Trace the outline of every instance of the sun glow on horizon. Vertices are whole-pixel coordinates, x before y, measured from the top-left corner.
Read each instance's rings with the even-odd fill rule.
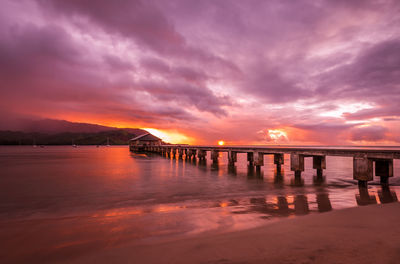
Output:
[[[171,132],[163,130],[161,130],[153,128],[142,128],[155,136],[161,138],[164,142],[176,144],[182,143],[180,144],[189,144],[193,143],[194,139],[187,136],[178,132]]]
[[[278,129],[269,129],[268,131],[268,135],[271,140],[275,142],[282,141],[288,141],[288,137],[286,132]]]
[[[225,145],[225,142],[221,140],[219,142],[218,140],[218,145],[222,146]]]

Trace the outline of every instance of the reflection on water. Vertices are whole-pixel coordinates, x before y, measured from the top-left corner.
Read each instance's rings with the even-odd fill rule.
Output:
[[[370,194],[367,187],[360,186],[359,188],[359,192],[360,193],[356,194],[356,198],[357,204],[361,206],[366,205],[373,204],[377,204],[378,202],[377,198],[375,194]],[[390,186],[382,185],[380,190],[378,190],[378,198],[381,204],[382,203],[387,203],[396,202],[398,201],[396,192],[392,191],[389,187]]]
[[[389,186],[382,186],[382,189],[380,190],[378,190],[378,194],[380,202],[383,203],[387,203],[396,202],[398,201],[396,192],[390,190]]]
[[[126,147],[79,147],[47,147],[43,149],[26,147],[0,147],[1,176],[0,181],[0,245],[3,250],[0,254],[0,261],[13,259],[17,262],[28,262],[39,259],[50,262],[62,258],[78,256],[89,250],[99,250],[129,242],[140,243],[178,236],[184,236],[204,232],[220,232],[250,228],[287,217],[292,217],[362,205],[397,202],[398,186],[371,185],[367,188],[358,187],[352,179],[352,159],[327,156],[327,169],[323,175],[317,175],[312,168],[312,159],[305,159],[306,170],[298,178],[290,170],[288,156],[279,171],[274,165],[272,157],[265,156],[265,166],[258,170],[253,166],[248,166],[245,154],[238,154],[238,160],[235,166],[229,166],[226,155],[220,154],[219,163],[212,163],[209,156],[202,161],[165,158],[155,155],[131,154]],[[394,175],[400,175],[399,165],[395,160]],[[399,182],[397,176],[390,182]]]

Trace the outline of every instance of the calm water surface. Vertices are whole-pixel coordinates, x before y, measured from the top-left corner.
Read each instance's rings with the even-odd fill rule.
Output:
[[[255,227],[285,218],[370,204],[394,202],[400,194],[400,163],[395,159],[395,177],[390,179],[390,188],[383,188],[378,184],[379,178],[367,189],[359,189],[352,179],[352,158],[327,157],[327,167],[322,181],[315,177],[311,158],[306,158],[301,181],[295,181],[290,168],[289,156],[285,155],[285,164],[280,174],[276,172],[272,157],[265,155],[265,165],[259,173],[247,167],[245,154],[238,154],[237,167],[228,168],[226,155],[221,154],[218,166],[213,166],[208,155],[206,164],[167,159],[157,155],[131,154],[127,146],[115,147],[77,147],[64,146],[43,148],[23,147],[0,147],[0,248],[0,262],[15,261],[51,262],[75,258],[87,252],[113,247],[129,242],[134,244],[149,243],[206,232],[225,232]]]

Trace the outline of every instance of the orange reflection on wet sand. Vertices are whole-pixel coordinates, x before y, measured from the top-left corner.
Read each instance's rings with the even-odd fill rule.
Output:
[[[171,206],[165,205],[161,205],[156,207],[152,210],[155,212],[171,212],[176,211],[182,209],[186,208],[185,207],[179,206]]]
[[[222,202],[221,204],[220,202],[220,207],[227,207],[228,205],[228,203],[226,202]]]
[[[104,217],[120,217],[134,215],[141,215],[145,212],[143,210],[139,209],[135,209],[119,208],[121,209],[106,212],[104,213],[98,213],[91,216],[95,218]]]

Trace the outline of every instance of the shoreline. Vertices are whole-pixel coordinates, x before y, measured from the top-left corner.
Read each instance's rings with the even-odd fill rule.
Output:
[[[95,252],[61,263],[214,263],[396,263],[400,257],[400,202],[389,204],[350,208],[320,214],[316,214],[286,219],[251,229],[227,233],[209,234],[200,234],[188,238],[141,245],[133,245],[128,242],[124,245],[99,252]]]

